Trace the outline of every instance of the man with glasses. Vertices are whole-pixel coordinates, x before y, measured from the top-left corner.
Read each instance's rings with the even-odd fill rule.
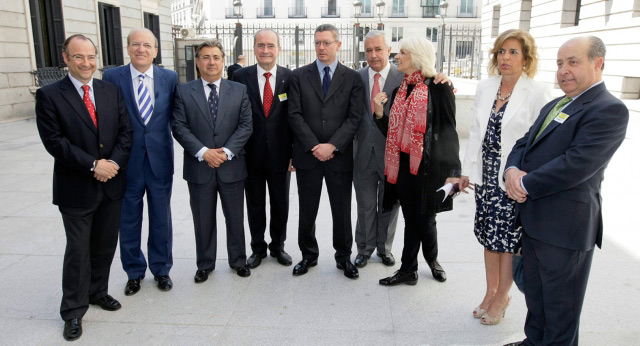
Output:
[[[170,123],[173,95],[178,76],[175,72],[152,65],[158,53],[157,39],[150,30],[142,28],[132,30],[127,37],[127,50],[132,63],[127,65],[106,70],[103,79],[118,85],[123,94],[133,129],[133,144],[127,172],[127,186],[122,205],[120,228],[120,247],[121,261],[128,278],[124,291],[126,295],[133,295],[139,291],[148,266],[156,281],[159,289],[163,291],[171,290],[173,284],[169,274],[172,264],[172,225],[170,201],[172,189],[174,166],[173,139],[171,135]],[[145,191],[147,198],[149,228],[147,246],[148,265],[141,247],[141,237],[143,218],[143,208]]]
[[[296,169],[299,199],[299,220],[298,239],[303,258],[294,268],[293,275],[305,275],[309,268],[317,264],[319,251],[315,233],[315,225],[321,194],[323,177],[326,182],[333,220],[333,243],[337,268],[344,271],[345,276],[352,279],[359,278],[358,270],[352,263],[350,258],[353,241],[351,225],[351,207],[353,159],[353,138],[359,126],[362,114],[363,98],[363,84],[357,72],[346,67],[338,62],[337,54],[341,46],[336,26],[324,24],[317,27],[314,35],[317,60],[294,71],[292,76],[289,100],[289,122],[294,134],[293,155],[293,165]]]
[[[291,155],[293,138],[288,121],[288,105],[287,96],[291,74],[290,70],[275,64],[281,48],[278,34],[270,29],[261,29],[254,36],[254,48],[257,64],[236,71],[233,75],[233,80],[246,85],[252,108],[253,122],[253,132],[246,146],[248,175],[246,182],[246,191],[248,222],[251,234],[251,243],[252,253],[247,262],[248,268],[257,268],[269,249],[271,255],[282,265],[292,265],[292,259],[284,249],[289,209],[289,198]],[[269,189],[270,230],[271,242],[268,246],[265,241],[266,219],[266,185]]]
[[[178,86],[175,92],[172,119],[171,123],[174,136],[184,149],[183,177],[188,183],[191,210],[194,222],[197,262],[197,270],[193,280],[198,284],[206,281],[210,272],[215,269],[217,241],[216,213],[217,197],[219,193],[226,226],[226,235],[229,266],[241,277],[250,277],[250,270],[246,265],[246,254],[243,217],[244,205],[244,188],[247,172],[244,147],[252,133],[252,122],[251,107],[245,86],[239,83],[222,79],[224,55],[222,44],[217,39],[201,43],[195,50],[196,63],[202,78]]]
[[[96,69],[97,49],[91,40],[83,35],[75,34],[66,39],[62,46],[63,58],[69,69],[68,76],[57,82],[38,89],[36,93],[36,120],[39,133],[45,148],[54,158],[53,193],[53,204],[57,205],[62,216],[67,242],[63,261],[61,316],[65,323],[63,335],[66,340],[77,340],[82,334],[82,319],[90,304],[95,304],[110,312],[121,308],[120,303],[108,294],[108,285],[110,268],[117,245],[121,205],[126,183],[124,172],[127,167],[132,141],[132,131],[124,100],[119,90],[115,85],[92,78]]]

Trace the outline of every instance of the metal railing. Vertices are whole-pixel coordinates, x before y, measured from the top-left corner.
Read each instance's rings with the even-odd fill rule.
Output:
[[[68,70],[66,68],[52,67],[42,67],[30,72],[35,76],[36,86],[41,87],[54,83],[64,78],[68,74]]]
[[[225,11],[225,18],[229,19],[236,18],[244,18],[243,15],[244,9],[241,9],[241,12],[239,16],[236,16],[234,13],[234,8],[232,7],[230,8],[226,8]]]
[[[453,26],[447,25],[444,35],[444,56],[443,73],[449,76],[463,78],[477,79],[481,76],[478,72],[480,65],[481,43],[480,45],[481,33],[481,28],[474,26]],[[441,41],[438,47],[443,46]]]
[[[307,16],[307,8],[305,7],[292,7],[288,8],[288,17],[291,18],[306,18]]]
[[[267,7],[269,8],[256,8],[256,17],[259,18],[275,18],[275,8],[271,7]]]

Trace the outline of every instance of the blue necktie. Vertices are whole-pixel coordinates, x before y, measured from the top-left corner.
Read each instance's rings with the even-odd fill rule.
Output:
[[[215,129],[217,113],[218,103],[218,96],[216,90],[216,85],[212,83],[207,84],[211,89],[208,99],[209,107],[213,124],[214,129]]]
[[[142,118],[145,125],[148,124],[151,115],[153,111],[153,105],[151,101],[151,97],[148,89],[144,83],[145,76],[142,74],[139,75],[138,100],[139,113]]]
[[[325,66],[324,70],[324,74],[323,81],[322,80],[324,94],[326,97],[327,92],[328,92],[331,81],[330,72],[330,68],[329,66]]]

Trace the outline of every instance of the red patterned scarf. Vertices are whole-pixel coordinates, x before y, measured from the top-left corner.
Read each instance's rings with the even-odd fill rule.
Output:
[[[399,166],[400,154],[401,151],[410,155],[410,173],[416,175],[418,172],[423,153],[424,137],[426,130],[427,119],[428,87],[423,82],[422,72],[419,70],[409,75],[405,75],[402,83],[396,95],[390,112],[385,154],[385,174],[389,183],[395,184],[397,181]],[[406,97],[409,84],[416,84],[408,98]]]

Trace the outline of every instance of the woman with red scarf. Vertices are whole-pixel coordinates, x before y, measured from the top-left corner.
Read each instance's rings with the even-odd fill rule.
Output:
[[[405,74],[402,84],[393,91],[391,98],[392,105],[390,114],[384,114],[383,104],[388,101],[388,97],[383,91],[374,97],[375,107],[375,121],[382,133],[386,135],[385,166],[386,183],[383,203],[386,209],[399,199],[405,221],[404,244],[401,267],[394,275],[380,280],[381,285],[394,285],[402,283],[414,285],[418,282],[418,255],[421,243],[424,257],[428,264],[435,279],[441,282],[446,281],[446,274],[437,260],[438,250],[437,241],[436,212],[452,210],[452,198],[447,198],[443,201],[442,191],[439,195],[436,190],[447,183],[457,183],[461,168],[459,157],[459,146],[455,118],[455,98],[452,85],[432,83],[435,72],[435,54],[433,44],[425,38],[404,38],[399,43],[399,52],[395,57],[398,63],[398,70]]]

